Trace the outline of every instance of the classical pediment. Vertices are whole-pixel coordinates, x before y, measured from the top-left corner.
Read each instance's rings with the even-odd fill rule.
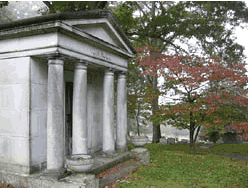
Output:
[[[123,49],[130,53],[132,53],[132,51],[124,41],[120,34],[111,24],[106,18],[103,18],[99,19],[81,19],[65,20],[63,21],[67,24],[75,27],[86,33],[91,35],[112,45],[121,49]]]

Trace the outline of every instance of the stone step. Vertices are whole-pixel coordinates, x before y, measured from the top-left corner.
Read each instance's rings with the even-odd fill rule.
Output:
[[[12,174],[4,173],[0,173],[1,179],[6,179],[3,181],[7,180],[8,184],[9,184],[15,187],[36,188],[90,188],[88,187],[94,188],[98,188],[99,186],[99,181],[94,175],[92,176],[87,175],[83,177],[81,177],[69,176],[64,179],[58,180],[55,174],[51,173],[50,175],[51,175],[49,178],[48,174],[50,173],[46,173],[46,175],[38,174],[27,176],[23,176]]]
[[[143,148],[136,148],[132,150],[131,151],[131,157],[133,157],[133,159],[128,160],[117,165],[114,168],[110,169],[102,174],[98,174],[97,177],[99,177],[99,187],[102,188],[110,183],[115,181],[121,178],[126,176],[131,172],[136,169],[140,166],[144,164],[145,165],[149,165],[150,161],[150,155],[148,150]]]
[[[104,156],[95,154],[96,163],[90,171],[85,174],[81,173],[64,172],[47,170],[41,173],[34,174],[26,176],[17,175],[5,173],[0,172],[0,181],[5,181],[12,185],[16,187],[22,186],[26,188],[79,188],[94,188],[103,187],[108,184],[118,179],[127,175],[139,166],[143,164],[149,163],[149,152],[145,149],[137,148],[131,151],[120,153],[116,153],[112,155]],[[100,179],[96,176],[102,172],[115,166],[123,162],[123,166],[119,169],[117,169],[111,173],[109,177]],[[133,160],[136,158],[140,159],[142,160]]]
[[[115,169],[111,169],[110,173],[108,177],[99,177],[99,188],[104,188],[104,187],[112,182],[114,182],[121,178],[125,177],[126,176],[131,172],[136,169],[140,166],[143,165],[143,162],[141,161],[128,160],[128,161],[123,162],[119,164],[120,168]]]
[[[106,156],[99,154],[94,154],[96,162],[95,164],[88,173],[97,175],[98,174],[99,174],[107,169],[109,169],[113,167],[117,164],[128,160],[134,158],[131,154],[130,152],[123,152],[125,153],[115,154]]]

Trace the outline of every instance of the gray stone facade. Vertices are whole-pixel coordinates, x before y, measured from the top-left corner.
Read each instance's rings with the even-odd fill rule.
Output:
[[[0,25],[0,70],[1,74],[0,81],[0,163],[1,178],[7,171],[11,174],[18,174],[22,176],[28,176],[33,173],[40,172],[45,169],[50,170],[59,170],[64,167],[66,156],[74,154],[90,154],[100,150],[107,152],[112,152],[126,148],[127,121],[126,100],[126,74],[128,70],[128,59],[133,57],[135,51],[126,37],[119,28],[111,12],[107,10],[97,10],[88,12],[70,13],[59,13],[37,18],[32,18]],[[115,141],[113,128],[114,118],[114,74],[118,78],[117,90],[118,94],[117,101],[117,137]]]

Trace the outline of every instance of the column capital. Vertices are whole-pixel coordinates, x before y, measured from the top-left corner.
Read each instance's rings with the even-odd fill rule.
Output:
[[[86,70],[87,68],[88,63],[86,62],[81,61],[74,64],[74,69],[82,69]]]
[[[117,74],[120,76],[125,76],[126,77],[127,76],[127,72],[123,71],[122,71]]]
[[[121,71],[123,72],[119,72],[118,77],[118,79],[126,79],[127,73],[128,72]]]
[[[113,68],[109,68],[105,70],[105,74],[112,75],[114,74],[115,70]]]
[[[64,60],[59,58],[53,58],[55,59],[52,58],[48,60],[48,65],[54,64],[57,65],[64,65]]]
[[[66,58],[62,56],[59,52],[54,52],[56,53],[50,54],[46,56],[48,60],[60,60],[65,61]]]
[[[91,65],[91,63],[85,60],[80,59],[79,62],[80,63],[85,64],[87,67],[90,63]]]

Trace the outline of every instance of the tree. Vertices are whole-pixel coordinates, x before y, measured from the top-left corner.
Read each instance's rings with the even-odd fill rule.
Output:
[[[220,136],[219,132],[215,130],[216,131],[212,131],[208,133],[209,140],[213,142],[214,142],[215,145],[217,141],[220,137]]]
[[[192,53],[199,53],[203,56],[218,56],[227,62],[240,61],[244,60],[243,47],[236,43],[235,44],[235,39],[232,35],[235,27],[247,21],[247,14],[248,12],[244,2],[168,2],[164,1],[158,2],[151,2],[127,2],[121,3],[112,9],[121,27],[130,40],[144,46],[147,45],[160,48],[160,53],[175,54],[179,54],[188,56]],[[153,89],[156,93],[159,89],[156,75],[152,76],[148,74],[144,77]],[[161,137],[161,133],[159,124],[153,122],[153,142],[159,142],[159,138]],[[154,114],[159,107],[158,98],[153,98],[151,112]],[[194,46],[187,45],[188,49],[182,46],[192,39],[196,40],[196,45]],[[179,44],[180,40],[182,45]],[[159,96],[157,92],[156,96]]]
[[[140,70],[138,68],[138,63],[140,63],[136,60],[131,60],[129,64],[129,69],[133,71],[129,71],[127,77],[128,94],[127,96],[128,106],[127,111],[128,109],[128,117],[131,119],[135,119],[136,121],[137,129],[137,133],[139,137],[140,135],[140,117],[144,116],[144,104],[143,97],[145,94],[145,84],[144,76],[140,74]]]
[[[199,133],[201,126],[219,129],[223,132],[225,131],[224,124],[232,122],[232,127],[244,133],[243,138],[248,140],[248,128],[247,105],[248,99],[237,94],[237,91],[247,83],[248,77],[244,74],[246,73],[245,64],[236,62],[230,63],[222,62],[222,60],[214,57],[208,58],[200,58],[196,56],[172,56],[161,54],[159,49],[156,53],[149,54],[151,50],[156,51],[156,49],[149,47],[137,49],[141,53],[138,59],[140,66],[142,66],[144,70],[143,75],[157,76],[165,78],[167,81],[160,91],[154,91],[152,85],[146,88],[146,93],[145,100],[148,104],[147,109],[151,105],[154,99],[171,92],[176,96],[178,93],[178,98],[174,98],[174,105],[161,105],[153,114],[147,114],[148,119],[154,122],[159,123],[166,121],[176,127],[190,130],[190,141],[191,153],[195,153],[195,142]],[[236,87],[230,87],[234,85]]]
[[[116,7],[112,8],[113,12],[126,35],[132,40],[149,45],[148,42],[155,39],[161,41],[159,48],[164,52],[165,50],[168,53],[169,48],[173,48],[173,53],[186,53],[182,55],[188,55],[189,51],[177,42],[183,39],[183,41],[195,38],[199,48],[203,49],[204,54],[208,56],[218,56],[224,60],[228,59],[227,55],[229,55],[229,62],[240,60],[244,56],[242,47],[235,42],[235,38],[232,36],[234,28],[242,23],[247,23],[247,18],[248,10],[244,2],[189,2],[165,2],[167,1],[157,2],[142,1],[140,2],[125,2],[121,3]]]
[[[69,11],[74,12],[81,11],[85,11],[95,9],[104,9],[107,5],[108,2],[106,1],[50,1],[43,1],[44,5],[45,3],[49,9],[49,13],[64,12]]]
[[[5,7],[3,6],[8,6],[8,1],[0,1],[0,8]]]

